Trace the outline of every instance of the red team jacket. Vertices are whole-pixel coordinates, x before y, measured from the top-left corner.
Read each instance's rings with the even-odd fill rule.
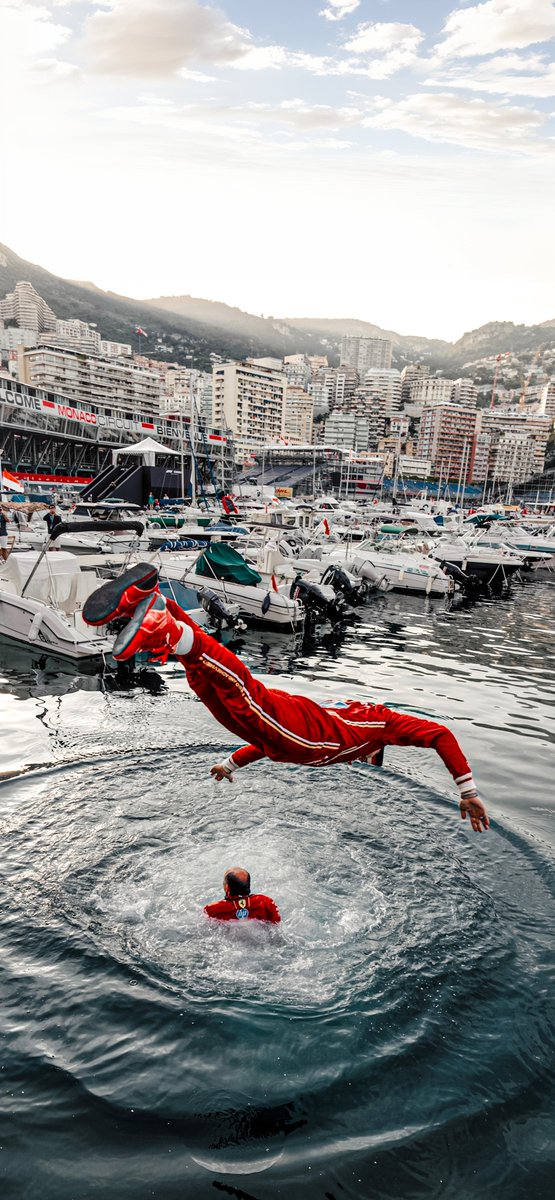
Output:
[[[345,705],[325,707],[310,698],[267,687],[253,676],[242,661],[198,627],[171,599],[167,606],[178,619],[187,623],[194,631],[193,647],[189,653],[181,657],[190,686],[217,720],[232,733],[250,743],[235,750],[226,763],[231,769],[243,767],[263,757],[276,761],[318,766],[362,760],[379,763],[384,747],[389,745],[433,748],[439,755],[454,779],[462,797],[476,793],[470,766],[455,737],[448,728],[433,721],[393,711],[382,705],[348,701]]]
[[[278,909],[273,899],[261,894],[255,894],[244,897],[236,897],[224,900],[205,906],[204,911],[208,916],[222,920],[245,919],[252,919],[274,923],[280,923],[281,917]]]

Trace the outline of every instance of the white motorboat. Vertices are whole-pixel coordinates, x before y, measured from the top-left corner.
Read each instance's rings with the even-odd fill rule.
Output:
[[[430,556],[438,562],[444,564],[446,570],[454,569],[456,579],[458,571],[467,576],[474,577],[479,583],[494,590],[500,590],[509,583],[513,576],[524,568],[524,556],[505,547],[495,547],[481,546],[467,535],[454,538],[447,535],[434,543],[430,551]]]
[[[326,561],[342,564],[356,576],[366,579],[375,588],[431,596],[451,596],[456,588],[453,579],[442,570],[439,564],[433,561],[424,550],[410,549],[398,541],[387,541],[377,544],[372,539],[357,546],[347,557],[344,550],[332,550]]]
[[[184,564],[182,555],[164,554],[161,558],[163,578],[176,580],[186,587],[202,592],[206,587],[215,593],[226,607],[237,608],[242,619],[249,624],[262,625],[277,629],[301,629],[306,615],[302,603],[290,596],[290,583],[280,583],[270,577],[265,578],[259,571],[254,570],[234,548],[224,543],[214,543],[192,562]]]
[[[99,586],[100,581],[94,572],[82,572],[78,557],[68,552],[62,551],[53,554],[28,550],[23,552],[13,551],[0,568],[0,637],[46,656],[52,656],[76,662],[101,663],[110,653],[114,638],[104,627],[93,628],[83,623],[82,608],[87,596]]]

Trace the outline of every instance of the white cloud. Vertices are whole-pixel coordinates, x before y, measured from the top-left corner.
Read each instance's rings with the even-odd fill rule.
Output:
[[[364,74],[373,79],[386,79],[414,62],[424,35],[415,25],[390,22],[360,24],[354,35],[344,43],[344,50],[355,56],[354,60],[341,61],[333,73],[350,74]]]
[[[546,114],[539,111],[476,98],[467,99],[451,93],[423,93],[410,96],[398,101],[384,99],[380,101],[381,109],[376,114],[363,120],[365,126],[387,130],[398,130],[431,142],[448,143],[475,149],[509,154],[514,153],[531,155],[555,148],[548,142],[536,138],[546,119]]]
[[[555,97],[555,64],[539,54],[522,55],[516,54],[503,54],[474,65],[443,67],[436,77],[426,80],[426,85],[445,87],[455,87],[474,91],[511,96],[527,96],[541,99]]]
[[[330,21],[339,21],[356,10],[360,4],[360,0],[328,0],[328,7],[320,11],[319,15]]]
[[[202,5],[195,0],[110,0],[109,9],[99,9],[86,19],[86,51],[93,68],[100,73],[150,78],[166,77],[176,73],[186,65],[200,61],[216,65],[231,65],[249,50],[250,44],[248,34],[230,22],[220,10]]]
[[[327,74],[333,66],[333,60],[328,57],[316,56],[306,52],[298,51],[291,51],[280,45],[251,46],[235,61],[230,65],[237,69],[258,71],[291,68],[304,70],[317,74]]]
[[[24,111],[32,107],[32,78],[40,86],[41,76],[44,82],[56,76],[60,78],[76,73],[72,64],[59,62],[56,56],[60,49],[69,39],[71,32],[69,28],[54,21],[50,12],[42,6],[33,5],[22,0],[7,0],[4,4],[0,1],[0,45],[3,51],[0,73],[0,92],[16,84],[21,93],[17,116],[21,117]],[[14,110],[12,94],[10,109]],[[25,78],[25,89],[21,86]]]
[[[530,45],[546,41],[555,35],[555,6],[552,0],[486,0],[486,2],[467,8],[454,10],[449,16],[443,29],[446,39],[435,48],[439,58],[474,56],[493,54],[498,51],[524,48]]]

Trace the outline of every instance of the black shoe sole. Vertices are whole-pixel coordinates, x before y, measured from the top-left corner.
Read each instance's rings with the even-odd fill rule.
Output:
[[[158,570],[150,564],[140,563],[133,566],[122,575],[115,579],[109,580],[88,597],[83,607],[83,618],[86,623],[94,626],[104,624],[116,616],[122,595],[129,586],[133,585],[144,591],[147,595],[152,592],[158,581]]]
[[[125,652],[135,637],[143,622],[148,612],[155,601],[155,597],[150,593],[137,606],[132,616],[128,622],[118,635],[112,649],[112,657],[118,659],[122,656],[125,661]]]

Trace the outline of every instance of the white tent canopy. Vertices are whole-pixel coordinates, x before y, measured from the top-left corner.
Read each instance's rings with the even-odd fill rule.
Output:
[[[160,453],[176,455],[178,452],[169,447],[158,442],[151,437],[148,437],[135,444],[120,447],[116,450],[114,450],[112,456],[114,465],[117,463],[119,455],[123,454],[143,457],[145,465],[155,466],[155,455]]]

